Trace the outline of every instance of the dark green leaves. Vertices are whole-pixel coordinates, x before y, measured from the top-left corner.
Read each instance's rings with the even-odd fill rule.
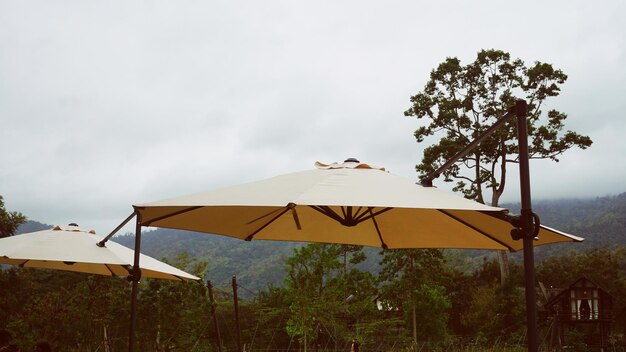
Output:
[[[521,59],[511,59],[509,52],[493,50],[480,50],[474,62],[463,66],[458,58],[448,58],[431,72],[430,78],[423,90],[410,98],[412,106],[403,114],[425,120],[425,124],[419,127],[414,134],[417,141],[421,143],[429,137],[440,137],[439,141],[425,148],[423,159],[416,169],[422,176],[430,173],[490,127],[519,99],[527,100],[529,107],[528,127],[530,142],[529,150],[531,158],[557,160],[559,156],[572,147],[587,148],[593,143],[590,138],[571,131],[562,132],[567,115],[552,109],[544,116],[540,108],[548,98],[558,96],[567,76],[560,70],[547,63],[537,62],[527,67]],[[507,166],[509,162],[517,162],[517,132],[514,122],[507,125],[486,139],[470,154],[462,158],[443,174],[446,181],[457,180],[455,189],[461,192],[467,197],[483,202],[483,189],[492,190],[492,204],[496,205],[504,189]]]
[[[19,212],[9,212],[5,209],[3,197],[0,194],[0,238],[2,238],[14,235],[17,229],[22,223],[26,222],[27,218]]]

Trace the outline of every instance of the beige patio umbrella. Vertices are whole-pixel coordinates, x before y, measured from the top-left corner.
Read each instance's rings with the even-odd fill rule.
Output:
[[[268,240],[351,244],[387,248],[462,248],[518,251],[523,248],[522,241],[514,240],[511,235],[513,228],[508,210],[478,203],[432,187],[423,187],[410,180],[349,158],[345,163],[328,164],[316,163],[315,169],[283,175],[259,181],[187,196],[134,206],[140,225],[188,230],[222,235],[247,240]],[[542,225],[533,244],[538,245],[560,242],[578,242],[584,240]]]
[[[516,251],[524,248],[524,261],[533,271],[532,252],[523,246],[525,241],[533,244],[527,247],[560,242],[579,242],[584,239],[543,226],[534,226],[534,238],[515,239],[526,232],[526,224],[506,209],[488,206],[430,187],[424,187],[412,181],[353,159],[349,159],[342,163],[326,164],[316,163],[316,169],[287,174],[259,181],[182,197],[135,205],[133,212],[118,229],[136,215],[136,243],[140,243],[141,226],[150,226],[204,232],[248,240],[267,240],[350,244],[386,248],[445,248],[490,249]],[[532,276],[527,277],[527,310],[532,310]],[[131,328],[129,351],[133,350],[134,338]],[[529,318],[529,333],[537,330]],[[135,308],[131,307],[131,321],[135,321]],[[529,344],[529,350],[537,350]],[[527,200],[523,195],[522,204]]]
[[[7,237],[0,239],[0,264],[9,264],[23,267],[42,268],[70,271],[102,275],[127,277],[133,265],[134,251],[128,248],[109,240],[103,247],[97,245],[103,238],[93,231],[85,231],[72,224],[66,227],[56,226],[52,229]],[[199,278],[146,255],[140,254],[142,277],[185,281],[190,280],[198,280]]]

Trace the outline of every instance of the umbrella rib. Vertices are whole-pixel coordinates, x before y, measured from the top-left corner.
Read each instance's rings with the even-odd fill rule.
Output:
[[[332,210],[330,207],[326,206],[317,206],[312,205],[308,206],[327,216],[343,224],[344,223],[344,219]]]
[[[509,251],[514,252],[514,250],[512,247],[505,243],[492,236],[480,229],[474,226],[454,215],[446,211],[441,209],[437,209],[438,211],[468,227],[499,244],[507,248],[508,248]]]
[[[292,203],[289,203],[279,214],[274,217],[268,222],[264,224],[259,228],[245,238],[245,241],[251,241],[256,234],[261,231],[272,223],[279,218],[288,211],[295,208],[296,204]]]
[[[254,223],[271,215],[282,210],[283,209],[279,208],[278,209],[270,211],[269,213],[265,214],[247,222],[246,225],[249,225]]]
[[[354,221],[358,223],[359,221],[360,223],[360,219],[370,212],[373,207],[369,207],[363,208],[365,207],[359,207],[355,213],[353,217]]]
[[[381,247],[384,249],[388,249],[388,247],[386,243],[384,241],[375,217],[370,208],[369,213],[372,215],[370,216],[375,226],[375,228],[376,230],[381,243]],[[389,209],[391,208],[386,208]]]
[[[382,209],[381,210],[376,212],[372,212],[373,207],[367,209],[369,209],[369,214],[371,215],[363,216],[364,215],[368,213],[364,213],[360,218],[356,219],[358,222],[362,222],[379,215],[383,213],[392,209],[394,208],[389,207]]]
[[[113,271],[109,266],[109,264],[105,264],[105,266],[107,269],[111,274],[111,276],[116,276],[114,272]]]
[[[352,207],[348,207],[348,211],[341,207],[344,218],[343,218],[328,206],[316,206],[310,205],[308,206],[327,216],[346,226],[354,226],[364,221],[368,220],[389,210],[394,209],[390,207],[382,209],[376,212],[373,212],[374,207],[364,208],[360,206],[354,215],[351,210]]]
[[[343,218],[344,219],[349,219],[351,215],[352,211],[352,207],[348,206],[349,207],[343,207],[343,206],[341,207]]]
[[[202,206],[193,206],[195,207],[191,207],[177,211],[176,211],[172,213],[161,216],[148,220],[142,222],[141,225],[145,226],[149,226],[154,222],[169,218],[170,217],[178,215],[198,209],[204,207]]]

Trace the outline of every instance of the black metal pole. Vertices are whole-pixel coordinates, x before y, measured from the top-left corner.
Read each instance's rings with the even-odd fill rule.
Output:
[[[420,184],[427,187],[432,187],[432,181],[436,178],[440,176],[440,174],[451,166],[459,159],[466,155],[471,151],[486,138],[488,137],[504,125],[511,117],[515,116],[516,112],[516,109],[510,109],[505,115],[501,117],[491,126],[461,150],[434,171],[425,176],[420,179]]]
[[[240,327],[239,316],[238,301],[237,288],[236,277],[234,274],[232,277],[232,282],[234,305],[235,324],[237,341],[237,352],[242,352],[241,345]]]
[[[532,212],[530,182],[528,142],[527,123],[527,105],[525,101],[518,101],[516,104],[516,109],[518,136],[519,161],[521,204],[521,212],[520,223],[523,241],[524,270],[525,282],[525,290],[527,322],[528,351],[533,352],[538,352],[537,313],[535,283],[534,252],[533,242],[534,238],[534,217]]]
[[[100,247],[105,247],[105,243],[114,235],[124,226],[136,215],[135,211],[130,215],[119,225],[112,231],[109,235],[99,242],[96,244]]]
[[[135,234],[134,263],[132,273],[129,277],[132,281],[131,302],[131,311],[129,337],[129,352],[133,352],[134,348],[135,340],[136,318],[137,305],[138,283],[141,277],[141,270],[139,265],[141,238],[141,216],[137,213],[136,229]]]
[[[218,352],[222,352],[222,341],[219,327],[217,319],[214,299],[211,281],[209,281],[211,280],[207,281],[207,286],[209,298],[210,306],[211,304],[211,309],[212,319],[215,327],[218,343]]]

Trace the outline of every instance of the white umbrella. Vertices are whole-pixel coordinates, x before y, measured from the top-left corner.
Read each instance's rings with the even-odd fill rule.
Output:
[[[44,268],[112,276],[128,276],[133,265],[134,251],[128,248],[109,240],[103,248],[97,245],[103,238],[92,231],[81,230],[78,226],[56,226],[52,229],[13,236],[0,239],[0,264],[18,265],[22,267]],[[140,254],[142,277],[185,281],[190,280],[198,280],[199,278],[146,255]]]
[[[536,233],[530,233],[527,214],[519,218],[510,214],[507,209],[488,206],[430,187],[424,187],[406,179],[349,158],[342,164],[328,164],[316,163],[317,169],[293,173],[259,181],[187,196],[134,206],[138,233],[143,225],[179,229],[217,234],[247,240],[270,240],[350,244],[386,248],[455,248],[504,250],[515,251],[524,249],[529,338],[529,350],[535,351],[536,334],[533,291],[534,272],[532,250],[534,246],[560,242],[579,242],[584,239],[543,226],[531,226],[539,223],[538,218],[530,219],[530,225]],[[529,190],[522,193],[522,213],[529,210]],[[133,345],[131,332],[130,352]],[[528,164],[520,163],[527,170]]]
[[[283,175],[264,180],[182,197],[134,206],[141,225],[189,230],[223,235],[242,239],[337,243],[389,248],[468,248],[518,251],[523,248],[522,242],[512,238],[511,233],[515,228],[509,221],[510,216],[506,209],[488,206],[432,187],[423,187],[410,180],[357,161],[350,159],[341,164],[316,164],[316,169]],[[584,239],[542,226],[533,245],[561,242],[578,242]]]

